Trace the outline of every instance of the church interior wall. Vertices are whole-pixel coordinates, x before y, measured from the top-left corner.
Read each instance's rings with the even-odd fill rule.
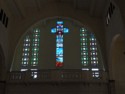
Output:
[[[2,66],[2,76],[1,78],[0,76],[1,80],[5,80],[6,76],[6,73],[8,69],[9,63],[10,65],[9,58],[8,60],[9,54],[8,55],[9,51],[9,35],[8,35],[11,30],[12,26],[11,28],[13,22],[13,18],[9,10],[8,9],[8,8],[5,3],[4,0],[0,0],[0,11],[2,9],[4,13],[5,13],[8,18],[8,27],[6,28],[4,24],[3,24],[1,20],[0,22],[0,41],[1,51],[3,52],[2,55],[4,56],[1,56],[5,59],[1,61],[3,61],[2,64],[3,68]],[[11,36],[11,33],[10,34]]]
[[[111,56],[111,69],[112,67],[111,73],[112,71],[112,77],[114,81],[115,79],[116,90],[116,94],[120,94],[118,93],[123,94],[124,94],[125,90],[124,91],[125,83],[125,79],[124,81],[125,77],[124,75],[125,73],[124,69],[125,63],[124,65],[125,59],[125,41],[124,36],[123,38],[120,34],[114,41],[114,44],[113,42],[111,53],[112,51]]]
[[[74,19],[82,23],[84,27],[88,29],[89,31],[94,32],[96,37],[97,37],[97,41],[98,40],[101,47],[100,47],[103,52],[101,53],[105,53],[104,48],[105,44],[104,39],[105,41],[105,36],[103,35],[105,35],[103,31],[104,31],[103,26],[102,20],[98,18],[90,17],[86,11],[84,14],[84,12],[80,10],[76,10],[71,7],[70,7],[66,4],[67,5],[62,4],[56,5],[58,4],[52,4],[47,6],[50,6],[48,7],[44,6],[44,10],[41,10],[40,14],[38,16],[37,14],[34,16],[27,16],[29,17],[23,20],[24,21],[19,20],[15,20],[15,23],[13,28],[11,32],[11,36],[10,41],[11,40],[10,44],[10,48],[13,48],[13,50],[9,53],[14,54],[14,51],[18,42],[19,42],[19,40],[24,33],[25,32],[26,32],[28,28],[29,30],[29,26],[30,27],[38,21],[40,20],[44,20],[45,18],[58,16],[62,17],[66,17]],[[12,56],[14,55],[10,55],[10,58],[9,57],[10,62],[12,62],[12,58],[11,56]],[[76,14],[77,12],[77,15],[74,15],[74,13]],[[48,10],[52,9],[51,10],[51,11]],[[67,38],[69,37],[67,36],[66,36]],[[14,40],[12,41],[11,39],[12,39]],[[15,35],[16,32],[16,37]],[[18,30],[18,34],[17,32]],[[56,8],[57,7],[59,8]]]
[[[10,21],[9,22],[9,26],[6,30],[0,23],[0,44],[3,50],[5,57],[5,63],[8,70],[9,70],[12,60],[16,46],[20,39],[23,34],[34,24],[40,20],[42,20],[46,18],[58,16],[62,17],[66,17],[74,19],[80,22],[89,30],[95,33],[100,45],[100,47],[104,56],[105,62],[108,61],[109,72],[110,78],[111,80],[115,80],[117,81],[116,86],[117,84],[116,88],[118,88],[118,90],[117,94],[124,94],[125,91],[124,90],[125,85],[124,78],[125,78],[124,73],[124,67],[123,69],[124,63],[124,57],[123,53],[124,49],[125,46],[123,45],[125,42],[122,43],[122,47],[121,44],[117,44],[115,48],[112,49],[120,49],[116,51],[115,50],[115,55],[114,57],[118,58],[117,60],[113,60],[112,62],[111,55],[112,45],[113,39],[117,34],[124,35],[125,35],[125,31],[123,22],[121,14],[118,8],[115,10],[110,22],[108,26],[104,25],[102,19],[92,17],[85,11],[77,10],[70,7],[66,4],[67,5],[62,4],[58,5],[56,4],[52,4],[47,6],[43,6],[43,8],[44,9],[40,10],[40,14],[32,14],[27,15],[27,17],[22,20],[23,19],[13,18],[10,14],[7,8],[3,3],[2,0],[1,0],[0,4],[0,8],[3,8],[6,12],[9,17]],[[14,85],[14,87],[8,89],[7,94],[9,91],[9,89],[13,91],[11,92],[14,94],[16,94],[16,91],[12,89],[16,87]],[[117,57],[118,54],[122,54],[121,56],[122,58],[119,62],[119,59],[120,57]],[[4,85],[0,84],[0,91],[3,90],[3,86]],[[83,88],[79,90],[83,90],[82,92],[86,91],[88,92],[89,90],[82,89],[84,88],[82,87],[79,88]],[[116,63],[116,65],[112,67],[113,62],[114,63]],[[32,85],[30,89],[33,90],[34,88],[33,89]],[[68,89],[64,89],[64,91],[68,91]],[[69,90],[70,93],[74,93],[75,91],[72,92]],[[104,89],[105,93],[103,94],[106,94],[107,91],[105,90]],[[118,66],[119,64],[119,63],[123,66]],[[18,87],[18,89],[16,88],[17,92],[19,89]],[[21,88],[23,89],[24,87],[22,86]],[[119,77],[116,75],[119,74]],[[1,78],[4,79],[4,76]],[[48,90],[48,94],[50,93]],[[90,92],[87,94],[91,94]],[[28,93],[29,91],[25,92]],[[97,94],[97,93],[98,92],[94,93]],[[50,10],[51,8],[51,12]]]
[[[125,34],[124,21],[122,17],[121,12],[117,5],[114,3],[116,7],[112,16],[108,25],[107,26],[105,22],[106,38],[106,44],[107,56],[109,71],[109,78],[110,80],[114,80],[115,82],[116,94],[124,94],[125,91],[122,89],[125,87],[125,83],[123,79],[124,79],[124,75],[122,74],[125,74],[123,69],[122,66],[125,66],[125,64],[122,63],[125,62],[124,57],[124,50],[125,48],[123,40],[125,40],[124,36]],[[115,39],[116,37],[117,36],[123,37],[122,38],[122,40],[120,41],[117,40],[119,39]]]
[[[0,47],[1,61],[0,59],[1,63],[0,61],[1,66],[6,66],[7,62],[8,54],[7,50],[8,52],[7,48],[8,50],[7,44],[8,46],[7,42],[8,44],[8,34],[5,27],[4,26],[0,20]],[[0,70],[1,73],[0,74],[2,74],[2,77],[0,77],[0,80],[3,80],[4,79],[2,71],[5,71],[5,67],[4,67],[0,69],[1,71]],[[4,60],[3,61],[3,57],[6,59]],[[0,8],[1,10],[1,6]],[[3,56],[3,55],[4,55],[4,56]]]
[[[21,94],[35,94],[33,93],[41,94],[41,92],[45,94],[65,94],[63,93],[68,94],[84,94],[82,93],[91,94],[108,94],[108,91],[106,83],[105,85],[97,84],[74,84],[76,85],[72,84],[67,84],[65,83],[61,84],[63,83],[58,83],[56,84],[42,84],[44,85],[40,84],[26,84],[28,85],[23,84],[17,85],[19,84],[9,85],[8,85],[6,90],[6,94],[18,94],[16,93]],[[49,87],[49,91],[48,89]]]
[[[121,14],[118,8],[116,8],[113,15],[112,14],[112,19],[111,17],[110,21],[108,25],[105,24],[106,36],[106,44],[107,56],[109,68],[110,71],[111,67],[110,69],[110,63],[111,61],[110,60],[111,48],[113,41],[113,39],[117,34],[124,35],[124,30],[125,32],[123,21],[121,15]]]

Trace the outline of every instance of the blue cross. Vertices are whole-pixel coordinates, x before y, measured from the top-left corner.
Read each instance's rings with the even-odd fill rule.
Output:
[[[56,34],[56,66],[58,67],[62,67],[63,65],[63,35],[64,33],[68,33],[69,31],[69,29],[67,28],[63,28],[63,21],[57,21],[57,25],[56,28],[52,28],[51,30],[51,34],[52,33]]]

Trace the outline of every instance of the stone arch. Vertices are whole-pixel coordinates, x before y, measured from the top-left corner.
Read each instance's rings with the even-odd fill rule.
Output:
[[[42,24],[46,26],[48,25],[48,23],[47,25],[48,21],[53,20],[51,21],[55,20],[53,21],[58,20],[65,20],[67,22],[68,20],[68,24],[70,21],[70,23],[79,28],[79,31],[80,31],[80,28],[85,27],[83,28],[87,29],[87,32],[95,33],[91,31],[93,31],[94,30],[90,30],[92,29],[88,27],[83,25],[82,23],[74,19],[66,17],[59,17],[55,16],[57,17],[50,17],[39,21],[35,24],[31,25],[30,28],[28,28],[24,34],[23,34],[18,43],[16,49],[19,49],[18,48],[19,43],[20,45],[20,40],[21,42],[23,38],[28,32],[33,30],[33,28],[38,27],[39,27],[40,24]],[[80,47],[80,34],[81,33],[77,32],[78,36],[77,34],[77,39],[79,47],[80,50]],[[75,62],[80,62],[80,58],[78,57],[81,57],[80,54],[81,53],[79,49],[78,52],[79,50],[78,54],[79,52],[79,55],[75,57],[79,58],[76,60],[79,60]],[[80,70],[81,66],[81,62],[77,67],[74,65],[73,68],[75,67],[75,68],[79,68]],[[13,64],[15,61],[14,59],[13,62],[10,70],[12,70]],[[97,43],[98,43],[98,38],[96,36],[96,34],[94,34],[97,39]],[[18,55],[16,55],[15,56],[16,52],[16,51],[15,49],[15,54],[14,53],[15,57],[14,55],[14,58]],[[67,37],[68,40],[71,36],[72,37],[71,35],[69,38]],[[99,53],[102,55],[102,53],[100,53],[101,51]],[[101,59],[103,61],[102,57]],[[75,34],[74,32],[73,35]],[[100,51],[100,46],[99,49]],[[101,57],[103,56],[101,56],[99,56]],[[69,60],[68,58],[67,60]],[[47,66],[46,64],[45,66]],[[71,41],[70,42],[71,44]],[[68,45],[68,42],[67,43]],[[17,69],[17,66],[16,67]],[[102,68],[101,69],[102,71]]]
[[[116,92],[116,94],[123,94],[123,92],[125,92],[124,88],[125,86],[125,82],[124,78],[125,80],[125,74],[124,76],[125,72],[124,70],[125,62],[125,39],[122,35],[118,34],[116,35],[115,35],[112,41],[111,47],[110,58],[111,59],[109,63],[110,63],[110,69],[111,67],[110,71],[110,75],[111,79],[115,80]]]

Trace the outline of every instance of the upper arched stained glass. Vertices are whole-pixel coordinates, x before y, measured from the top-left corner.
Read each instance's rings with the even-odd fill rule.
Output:
[[[37,70],[46,67],[45,69],[49,68],[52,69],[57,68],[57,67],[61,69],[70,67],[68,64],[64,64],[67,63],[69,63],[70,59],[72,59],[72,65],[75,64],[76,64],[74,59],[81,60],[80,62],[77,62],[82,65],[82,70],[85,71],[92,71],[92,76],[95,77],[99,77],[99,71],[104,69],[103,66],[103,62],[99,47],[98,42],[94,34],[95,33],[90,32],[86,29],[84,28],[80,28],[83,26],[79,25],[75,25],[72,21],[64,20],[59,20],[55,19],[57,20],[52,20],[47,22],[41,23],[43,24],[42,27],[38,27],[41,29],[35,29],[33,28],[31,29],[26,33],[24,35],[19,43],[19,44],[16,51],[14,60],[12,66],[13,68],[13,65],[15,69],[13,69],[14,71],[17,70],[23,71],[32,70],[31,75],[33,78],[37,78]],[[76,47],[80,47],[78,46],[72,47],[70,51],[70,52],[67,52],[65,52],[70,50],[67,50],[71,48],[70,44],[72,41],[70,40],[76,40],[70,38],[77,38],[73,36],[78,36],[78,41],[79,39],[79,33],[80,35],[80,41],[77,45],[81,44],[80,48],[74,49]],[[74,54],[77,54],[81,56],[82,57],[75,57],[75,55],[71,54],[72,55],[67,58],[64,57],[69,56],[65,54],[78,49],[81,49],[80,52],[81,50],[80,54],[75,51],[76,53]],[[67,42],[66,45],[62,45],[67,41],[68,36],[70,36],[69,40],[70,42]],[[68,33],[65,38],[64,37],[65,35],[62,34],[67,33]],[[55,68],[53,65],[56,61]],[[78,32],[73,34],[72,32],[76,32],[76,31]],[[65,49],[63,49],[67,46],[69,46]],[[52,46],[50,45],[56,45],[54,46],[50,47]],[[40,44],[42,44],[41,48],[40,45]],[[78,68],[81,69],[81,66]],[[53,34],[51,33],[55,33],[55,35]],[[53,67],[49,67],[52,65]],[[42,32],[39,31],[42,30]],[[65,39],[65,41],[62,40]],[[74,56],[73,57],[73,58],[70,57]],[[64,28],[63,26],[64,23]],[[53,35],[54,37],[51,36]],[[55,41],[50,41],[53,40]],[[66,66],[67,65],[68,65],[68,67]],[[46,23],[46,27],[45,25]],[[41,41],[42,39],[42,43]],[[54,57],[55,55],[55,59]]]

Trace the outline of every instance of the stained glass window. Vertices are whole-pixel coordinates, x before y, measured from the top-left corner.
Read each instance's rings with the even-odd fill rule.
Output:
[[[64,46],[66,47],[68,45],[64,45],[64,39],[65,35],[67,36],[67,33],[71,34],[72,37],[68,38],[68,36],[66,40],[67,42],[67,39],[80,37],[80,41],[74,41],[79,43],[79,45],[74,47],[80,47],[75,49],[72,46],[72,52],[75,50],[81,50],[79,54],[79,51],[74,54],[78,55],[77,54],[82,56],[80,57],[74,57],[76,55],[70,55],[70,56],[66,58],[68,64],[68,59],[74,59],[73,63],[71,62],[72,64],[76,64],[75,61],[76,58],[76,60],[81,59],[81,62],[77,62],[80,63],[82,65],[82,70],[84,71],[88,71],[92,72],[92,77],[99,77],[100,75],[100,70],[104,69],[103,68],[103,65],[101,64],[103,60],[102,61],[100,50],[99,52],[99,47],[98,42],[94,34],[95,33],[90,32],[86,29],[84,28],[80,28],[80,35],[79,37],[79,32],[78,28],[82,26],[79,26],[72,24],[72,22],[68,22],[66,20],[62,21],[61,20],[57,21],[53,20],[52,23],[48,21],[47,24],[47,28],[44,28],[44,25],[40,27],[42,29],[46,32],[44,33],[40,32],[40,30],[36,28],[34,30],[33,28],[29,30],[21,40],[16,50],[16,54],[14,58],[13,68],[14,72],[15,70],[26,71],[30,70],[31,74],[30,73],[31,78],[35,79],[38,78],[38,70],[36,69],[41,69],[45,67],[46,68],[53,68],[51,65],[53,62],[52,58],[49,58],[49,55],[54,55],[50,52],[55,53],[55,64],[56,68],[61,69],[63,68],[65,60],[64,55]],[[51,36],[52,34],[54,35],[55,33],[55,44],[54,42],[55,48],[51,47],[52,50],[46,49],[49,48],[47,44],[50,44],[47,42],[51,42],[53,41],[49,41],[48,37],[46,33],[49,30],[47,29],[51,30],[50,36],[49,37],[52,38]],[[65,27],[65,23],[66,24],[72,28],[74,29],[70,29],[75,31],[70,31],[74,33],[69,33],[69,29]],[[42,66],[38,66],[38,62],[39,63],[43,62],[45,63],[39,64]],[[42,35],[44,36],[40,38],[40,33],[44,34]],[[40,48],[40,44],[44,45],[46,46],[41,47]],[[71,68],[74,66],[65,66]],[[41,43],[40,40],[41,38],[43,38]],[[70,43],[72,42],[68,42],[66,44]],[[40,59],[40,58],[44,58],[45,59]],[[69,23],[71,23],[70,26]],[[67,51],[69,51],[68,48]],[[80,69],[81,67],[81,66],[79,67]],[[70,45],[69,47],[71,48]],[[51,60],[46,60],[49,59]],[[41,52],[41,56],[40,54]],[[74,58],[72,58],[73,56]],[[17,63],[18,61],[18,65]],[[56,52],[53,52],[54,51]],[[63,78],[63,75],[62,76]]]
[[[88,61],[89,63],[88,58],[88,39],[87,32],[83,27],[81,30],[81,35],[80,33],[81,39],[81,62],[84,67],[84,71],[85,69],[88,70],[87,67],[88,69]]]
[[[32,53],[31,62],[31,66],[37,66],[38,64],[38,59],[39,49],[40,35],[40,31],[37,29],[33,31],[32,45]]]
[[[22,60],[22,66],[28,66],[29,62],[29,57],[30,59],[29,55],[30,51],[30,47],[31,41],[29,36],[27,36],[24,38],[23,47]]]
[[[92,72],[92,77],[99,77],[99,73],[100,67],[98,63],[99,63],[99,55],[97,54],[99,54],[97,41],[94,34],[90,32],[88,32],[85,28],[81,28],[80,30],[80,34],[81,48],[81,56],[82,70],[87,70],[85,71],[91,70]]]
[[[31,70],[31,77],[34,79],[38,78],[37,77],[37,68],[36,70],[38,63],[38,58],[39,52],[40,38],[40,30],[39,29],[35,29],[29,33],[28,32],[28,36],[27,34],[25,38],[24,37],[23,46],[22,61],[22,65],[21,63],[22,66],[20,70],[20,71],[24,71]]]
[[[67,28],[63,28],[63,21],[57,21],[57,23],[56,28],[52,28],[51,31],[51,33],[56,33],[56,67],[62,67],[63,65],[63,35],[64,33],[68,33],[69,31],[69,29]]]
[[[94,34],[91,33],[90,36],[89,40],[90,38],[90,53],[91,61],[91,65],[94,67],[98,67],[98,50],[97,52],[98,48],[97,50],[97,44],[96,39],[94,35]]]

